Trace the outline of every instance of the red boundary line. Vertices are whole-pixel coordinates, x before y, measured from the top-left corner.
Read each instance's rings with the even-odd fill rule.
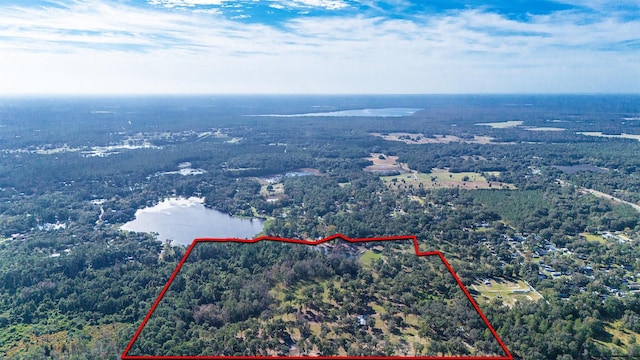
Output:
[[[262,236],[251,240],[232,238],[199,238],[194,240],[179,263],[141,324],[135,333],[121,356],[122,360],[171,359],[178,359],[183,360],[192,359],[196,360],[219,359],[241,360],[248,359],[298,359],[302,360],[317,359],[378,359],[382,360],[393,359],[449,359],[482,360],[490,359],[497,360],[513,360],[513,357],[488,320],[444,256],[441,251],[420,251],[416,236],[412,235],[369,238],[349,238],[339,233],[316,241],[308,240],[283,238],[268,236]],[[222,242],[255,243],[265,240],[308,245],[317,245],[337,239],[339,239],[352,243],[379,241],[408,240],[413,241],[415,251],[417,256],[438,256],[455,280],[485,324],[507,356],[382,356],[260,356],[159,356],[137,355],[127,355],[133,345],[138,338],[142,330],[157,307],[176,276],[191,253],[196,244],[202,242]]]

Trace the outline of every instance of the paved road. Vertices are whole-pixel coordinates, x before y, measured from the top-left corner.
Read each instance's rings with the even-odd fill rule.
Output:
[[[635,209],[636,210],[640,212],[640,205],[635,204],[621,199],[602,192],[596,190],[584,188],[579,189],[584,192],[587,192],[599,197],[608,199],[617,202],[623,203],[629,205]]]
[[[613,196],[593,189],[584,188],[580,188],[580,192],[581,191],[585,193],[590,193],[598,197],[604,198],[616,202],[623,203],[629,205],[639,212],[640,212],[640,205],[629,202]],[[558,179],[555,179],[563,186],[574,185],[566,181]]]

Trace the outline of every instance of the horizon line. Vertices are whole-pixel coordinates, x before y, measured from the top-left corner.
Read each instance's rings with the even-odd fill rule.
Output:
[[[218,96],[222,97],[247,96],[263,97],[286,96],[305,96],[309,97],[318,96],[419,96],[640,96],[640,92],[635,93],[633,92],[506,92],[484,93],[463,92],[457,93],[347,93],[254,93],[248,92],[244,93],[240,92],[220,93],[213,92],[193,93],[182,93],[178,92],[172,93],[126,93],[121,93],[13,93],[0,93],[0,99],[5,98],[67,98],[71,97],[84,98],[109,97],[197,97]]]

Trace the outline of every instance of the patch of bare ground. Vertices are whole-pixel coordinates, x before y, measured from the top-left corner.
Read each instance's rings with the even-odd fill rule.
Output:
[[[301,168],[297,171],[309,173],[315,176],[320,176],[321,174],[320,170],[313,168]]]
[[[398,156],[387,155],[380,153],[370,153],[370,157],[364,159],[373,161],[373,165],[368,166],[364,168],[364,171],[376,173],[408,173],[411,171],[406,164],[398,162]]]

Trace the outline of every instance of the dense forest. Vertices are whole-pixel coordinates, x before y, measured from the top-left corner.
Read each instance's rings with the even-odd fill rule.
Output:
[[[118,359],[185,251],[185,247],[157,241],[153,234],[125,232],[119,227],[134,218],[136,211],[170,197],[202,196],[207,206],[236,216],[264,218],[266,235],[314,240],[340,232],[352,238],[415,234],[421,250],[442,250],[515,358],[582,359],[640,355],[639,249],[640,141],[627,138],[588,136],[580,132],[600,132],[605,135],[640,134],[639,110],[640,98],[632,96],[457,96],[248,97],[29,99],[5,99],[0,102],[0,318],[0,357],[27,359]],[[422,276],[438,281],[429,262],[416,262],[417,256],[383,249],[368,249],[349,258],[303,249],[273,244],[216,250],[184,268],[191,275],[176,284],[185,290],[171,292],[180,311],[157,309],[167,316],[150,325],[138,351],[152,354],[217,351],[221,354],[355,354],[349,343],[370,354],[452,354],[496,352],[484,333],[458,329],[456,338],[435,340],[450,330],[452,320],[435,324],[417,315],[439,313],[443,319],[464,319],[466,312],[450,310],[458,299],[445,284],[434,291],[403,287],[401,277]],[[404,107],[424,109],[405,117],[267,117],[258,115],[308,113],[318,104],[341,109]],[[363,306],[349,315],[330,317],[342,308],[329,293]],[[395,291],[394,300],[406,313],[370,306]],[[237,285],[242,273],[261,274],[252,285]],[[302,297],[326,293],[327,299],[311,307]],[[355,315],[368,315],[375,323],[352,327]],[[202,172],[184,176],[176,171],[184,163]],[[289,270],[313,267],[305,280]],[[315,341],[299,341],[307,323]],[[240,332],[252,339],[248,348],[232,334]],[[307,310],[328,319],[325,323],[304,317]],[[284,176],[307,168],[311,176]],[[410,331],[422,340],[401,342]],[[180,331],[174,331],[179,320],[187,326]]]

